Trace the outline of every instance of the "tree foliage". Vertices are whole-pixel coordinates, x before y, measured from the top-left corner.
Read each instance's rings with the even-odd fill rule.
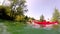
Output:
[[[13,20],[13,17],[11,17],[6,13],[8,12],[6,8],[7,7],[0,6],[0,19],[12,20]]]
[[[27,13],[27,9],[25,3],[27,1],[23,0],[10,0],[11,4],[10,8],[11,6],[11,13],[14,13],[10,15],[14,15],[13,14],[16,16],[17,15],[23,15],[26,11]]]
[[[59,21],[60,14],[58,10],[58,9],[55,8],[52,19],[52,21]]]
[[[10,1],[11,5],[7,6],[8,5],[4,6],[6,5],[3,6],[3,5],[5,1],[5,0],[4,1],[2,4],[2,7],[4,7],[3,10],[4,8],[4,12],[7,16],[12,17],[15,19],[13,20],[21,21],[25,20],[25,18],[24,13],[27,12],[27,8],[25,7],[28,5],[25,5],[26,1],[27,0],[7,0]],[[1,8],[0,11],[2,10]],[[6,1],[6,3],[7,3],[7,2]],[[3,12],[2,11],[2,13],[3,13]],[[3,16],[3,15],[2,14],[2,16]]]
[[[44,20],[44,16],[42,14],[40,17],[40,21],[43,21]]]

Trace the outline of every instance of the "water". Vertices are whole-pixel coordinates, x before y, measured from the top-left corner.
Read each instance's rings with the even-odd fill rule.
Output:
[[[6,26],[2,23],[0,23],[0,34],[60,34],[60,28],[56,30],[47,28],[46,29],[38,28],[34,28],[30,26],[16,26],[18,27],[14,26],[7,26],[9,27]]]
[[[7,27],[3,24],[5,23],[0,23],[0,34],[9,34],[7,31]]]

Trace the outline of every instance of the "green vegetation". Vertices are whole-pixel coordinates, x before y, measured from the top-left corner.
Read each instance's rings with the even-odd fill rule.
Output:
[[[58,10],[58,9],[55,8],[52,19],[52,21],[56,21],[60,22],[60,18],[59,20],[60,17],[60,14]]]
[[[28,11],[26,7],[28,6],[26,4],[25,6],[26,0],[19,0],[21,1],[17,0],[9,0],[11,3],[11,5],[7,6],[8,5],[4,5],[4,1],[0,7],[0,23],[4,23],[5,26],[7,26],[7,30],[8,32],[12,32],[12,34],[59,34],[60,32],[59,32],[56,30],[48,30],[50,31],[46,30],[38,29],[30,28],[30,30],[28,26],[28,28],[26,28],[27,26],[26,22],[30,20],[34,20],[36,19],[23,15]],[[57,10],[56,7],[52,17],[51,21],[56,21],[57,20],[60,24],[60,18],[59,20],[60,16],[60,12],[59,14],[58,8]],[[40,18],[41,19],[37,21],[43,21],[44,19],[44,15],[41,15]],[[52,27],[58,29],[59,27],[59,25],[55,26],[55,25]],[[18,4],[18,8],[17,6]],[[24,29],[24,27],[25,27],[25,28]],[[52,31],[52,32],[51,33],[51,31]]]
[[[4,4],[5,0],[4,1],[0,7],[0,19],[7,20],[8,22],[8,20],[12,21],[23,22],[27,22],[28,18],[28,17],[23,14],[27,12],[26,4],[25,6],[26,1],[24,0],[9,0],[11,4],[9,6],[5,5]],[[18,8],[17,6],[18,4]]]
[[[42,14],[40,17],[40,21],[42,22],[44,20],[44,16]]]

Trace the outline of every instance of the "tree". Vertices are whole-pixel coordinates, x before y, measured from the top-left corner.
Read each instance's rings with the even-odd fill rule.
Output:
[[[42,14],[40,17],[40,21],[43,21],[44,20],[44,16]]]
[[[24,18],[26,22],[30,19],[29,18],[28,16],[24,16],[26,17]]]
[[[7,12],[8,12],[6,8],[8,7],[6,7],[0,6],[0,19],[9,20],[13,20],[13,18],[8,15]],[[9,9],[8,8],[8,10],[9,10]]]
[[[58,9],[55,8],[55,10],[53,14],[52,21],[59,21],[60,14],[59,13]]]
[[[23,20],[24,22],[24,16],[22,14],[21,16],[17,15],[15,20],[18,21],[22,22]]]
[[[11,14],[12,12],[11,16],[13,16],[14,13],[15,17],[17,15],[24,15],[24,13],[28,11],[27,10],[25,3],[27,2],[24,0],[10,0],[11,4]],[[18,7],[17,8],[17,6],[18,6]]]
[[[27,0],[7,0],[10,1],[11,5],[8,6],[3,4],[5,3],[5,0],[4,0],[2,4],[3,5],[5,6],[2,7],[6,7],[6,13],[7,15],[16,19],[21,18],[21,15],[25,16],[24,15],[24,13],[27,12],[27,8],[25,7],[28,5],[25,5],[26,1]],[[17,15],[18,17],[19,18],[16,17]],[[6,3],[7,3],[7,2],[6,1]]]

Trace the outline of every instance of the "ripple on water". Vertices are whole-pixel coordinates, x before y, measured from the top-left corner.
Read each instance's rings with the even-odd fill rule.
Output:
[[[1,32],[0,33],[1,34],[9,34],[11,33],[7,31],[7,26],[4,25],[4,23],[0,23],[0,26],[1,30],[0,31],[3,31]]]
[[[39,29],[48,30],[52,30],[52,28],[46,28],[48,27],[44,28],[40,28],[39,26],[35,26],[27,25],[27,26],[23,28],[25,29]]]

